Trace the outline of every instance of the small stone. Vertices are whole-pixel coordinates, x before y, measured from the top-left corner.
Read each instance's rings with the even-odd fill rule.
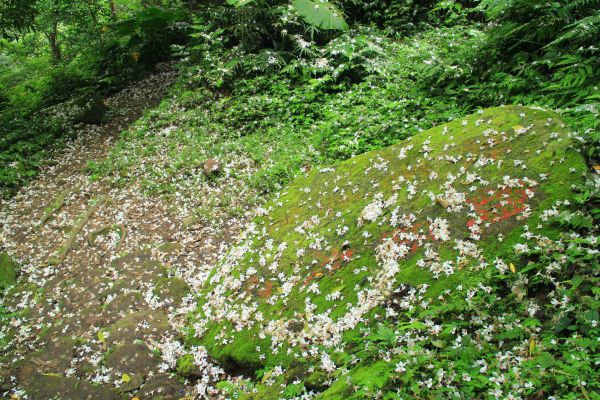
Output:
[[[303,330],[305,326],[305,325],[304,321],[300,321],[294,320],[296,321],[290,321],[288,324],[288,330],[292,332],[299,332]]]
[[[206,160],[203,165],[203,171],[205,176],[209,177],[214,176],[220,173],[221,171],[221,166],[219,161],[211,158]]]

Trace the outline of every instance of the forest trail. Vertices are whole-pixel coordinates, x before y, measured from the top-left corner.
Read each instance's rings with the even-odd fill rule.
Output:
[[[145,110],[157,105],[165,94],[176,75],[170,68],[135,83],[106,100],[111,112],[109,123],[101,125],[84,125],[77,139],[52,160],[52,164],[33,182],[4,204],[0,213],[2,243],[0,250],[8,253],[18,261],[22,271],[19,284],[6,298],[6,308],[17,315],[1,333],[10,344],[0,359],[0,376],[4,378],[0,393],[16,392],[34,399],[149,399],[160,394],[161,399],[180,399],[190,392],[179,378],[165,371],[173,369],[175,360],[169,360],[169,343],[175,343],[177,319],[183,317],[192,299],[185,299],[194,276],[193,266],[213,261],[220,238],[213,232],[204,232],[201,226],[182,228],[182,222],[176,219],[162,200],[144,196],[136,186],[115,188],[101,182],[91,182],[86,166],[89,161],[104,158],[120,132],[140,117]]]

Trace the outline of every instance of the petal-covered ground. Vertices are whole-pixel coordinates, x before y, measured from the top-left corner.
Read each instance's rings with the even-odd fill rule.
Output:
[[[421,133],[394,146],[358,156],[331,168],[313,169],[258,210],[259,216],[248,226],[237,245],[216,266],[200,293],[197,310],[190,323],[189,345],[203,345],[221,363],[241,372],[262,369],[279,372],[273,378],[293,369],[293,375],[309,381],[317,373],[315,387],[326,386],[322,373],[335,371],[335,353],[350,354],[361,329],[385,320],[405,325],[415,321],[395,319],[399,312],[467,293],[484,287],[491,276],[514,273],[517,256],[526,250],[530,240],[549,241],[557,237],[560,229],[546,222],[560,204],[573,200],[572,185],[581,183],[587,166],[574,147],[571,134],[555,112],[513,106],[490,109]]]
[[[384,387],[406,370],[405,355],[420,355],[412,346],[423,341],[439,345],[451,335],[459,340],[470,335],[441,331],[440,324],[416,314],[463,299],[467,309],[478,294],[487,292],[490,277],[514,274],[521,265],[515,260],[532,245],[549,246],[560,230],[547,222],[574,196],[571,186],[582,182],[586,167],[570,132],[554,112],[521,107],[496,107],[421,133],[397,144],[329,167],[305,167],[305,173],[261,207],[262,197],[247,184],[260,169],[248,154],[259,144],[228,142],[204,127],[192,135],[185,120],[170,121],[178,103],[168,100],[128,129],[116,147],[110,147],[118,132],[140,116],[142,110],[158,103],[175,76],[169,69],[136,84],[108,100],[112,115],[107,125],[83,125],[78,139],[34,182],[2,206],[2,247],[22,268],[16,286],[7,294],[4,306],[11,315],[10,323],[1,327],[3,392],[34,398],[88,399],[178,399],[185,396],[227,398],[244,395],[260,398],[292,398],[322,392],[323,398],[343,398],[363,386]],[[218,151],[228,150],[227,160],[215,176],[202,170],[201,162]],[[90,170],[107,169],[110,179],[89,179]],[[479,331],[480,317],[467,313],[456,318],[473,318],[473,329]],[[384,351],[368,343],[389,343]],[[255,207],[256,218],[249,223],[249,210]],[[391,332],[382,323],[402,328]]]
[[[4,299],[4,308],[11,313],[9,323],[0,328],[1,350],[0,369],[3,380],[0,392],[37,399],[98,399],[131,398],[134,392],[142,398],[158,397],[178,399],[191,392],[182,379],[169,374],[168,347],[177,333],[173,322],[184,309],[179,308],[190,289],[186,280],[193,283],[196,275],[190,266],[201,265],[215,258],[218,250],[216,236],[199,225],[183,229],[183,222],[168,210],[168,205],[159,199],[144,196],[138,186],[112,187],[106,183],[90,181],[88,163],[105,157],[119,134],[141,116],[144,110],[158,105],[177,75],[170,67],[135,84],[105,100],[111,110],[108,122],[101,125],[80,125],[78,138],[54,158],[39,178],[1,206],[2,242],[0,251],[10,254],[20,267],[20,278]]]

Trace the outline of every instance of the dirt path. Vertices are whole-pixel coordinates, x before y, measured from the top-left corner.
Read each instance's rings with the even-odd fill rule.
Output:
[[[167,211],[167,206],[158,199],[142,196],[137,187],[113,188],[101,182],[90,182],[86,169],[87,161],[103,158],[120,132],[141,116],[144,110],[158,104],[175,77],[171,69],[155,74],[106,100],[113,113],[109,123],[98,126],[86,125],[76,141],[55,158],[54,164],[1,208],[2,240],[0,251],[6,251],[19,261],[22,271],[19,285],[6,298],[6,307],[18,315],[0,333],[8,343],[0,359],[0,393],[17,398],[59,399],[178,399],[192,394],[191,383],[171,373],[176,359],[177,333],[173,328],[193,304],[188,292],[195,279],[195,266],[212,262],[221,242],[213,231],[205,232],[201,226],[186,228]]]

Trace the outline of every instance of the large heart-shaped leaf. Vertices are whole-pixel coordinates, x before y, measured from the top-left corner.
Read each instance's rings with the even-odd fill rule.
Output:
[[[294,9],[303,20],[308,24],[321,29],[330,30],[347,30],[348,26],[342,15],[341,11],[336,6],[329,2],[324,0],[293,0],[292,5]]]
[[[236,7],[241,7],[255,2],[257,0],[227,0],[227,3]]]

